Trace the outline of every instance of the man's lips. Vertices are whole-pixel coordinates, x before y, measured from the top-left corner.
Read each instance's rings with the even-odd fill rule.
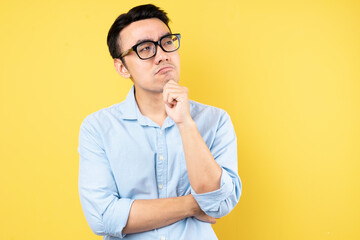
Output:
[[[163,66],[159,68],[155,71],[155,74],[157,74],[165,72],[169,70],[171,70],[175,68],[171,65],[166,65],[164,66]]]

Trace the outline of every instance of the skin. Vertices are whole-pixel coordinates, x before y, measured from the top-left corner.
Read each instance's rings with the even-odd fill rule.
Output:
[[[125,57],[126,65],[119,59],[114,59],[114,65],[116,70],[122,77],[131,79],[135,86],[135,97],[141,113],[148,117],[161,127],[167,116],[174,120],[181,134],[189,179],[192,187],[197,194],[213,191],[220,188],[221,169],[214,159],[197,129],[196,124],[191,117],[189,109],[188,88],[179,85],[180,73],[180,60],[179,51],[168,53],[158,47],[156,55],[152,59],[142,60],[133,51]],[[131,208],[127,224],[122,232],[126,234],[146,231],[165,226],[188,217],[194,217],[201,221],[215,223],[216,219],[207,215],[202,211],[192,195],[171,198],[144,200],[135,200]],[[152,18],[131,23],[121,31],[119,43],[123,52],[141,40],[149,39],[156,41],[170,32],[166,25],[159,19]]]
[[[180,76],[180,57],[178,51],[167,53],[158,47],[156,56],[147,60],[143,60],[139,59],[136,53],[132,52],[125,57],[126,65],[119,59],[114,59],[114,64],[115,68],[120,75],[125,78],[130,78],[133,82],[135,86],[135,97],[138,104],[139,108],[143,115],[147,116],[161,126],[166,117],[165,106],[162,102],[162,93],[165,85],[171,80],[172,80],[178,83]],[[120,32],[120,45],[122,50],[124,51],[130,48],[140,40],[149,39],[156,41],[171,31],[166,26],[160,19],[152,18],[131,23]]]

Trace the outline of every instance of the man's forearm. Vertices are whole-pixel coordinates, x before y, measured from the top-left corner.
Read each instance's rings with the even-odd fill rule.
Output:
[[[190,184],[197,194],[204,193],[216,190],[220,188],[220,182],[222,170],[220,166],[217,164],[199,132],[196,125],[191,116],[190,112],[188,96],[188,89],[179,85],[176,81],[171,80],[163,87],[163,98],[167,115],[171,117],[177,125],[182,139],[187,168]]]
[[[147,231],[166,226],[181,220],[185,218],[193,216],[200,220],[212,223],[215,223],[215,219],[203,213],[195,200],[191,194],[186,196],[177,197],[169,198],[155,199],[143,200],[135,200],[131,207],[129,216],[127,224],[123,230],[123,234],[127,234]]]
[[[192,120],[185,123],[177,124],[181,135],[187,168],[190,183],[195,192],[199,194],[214,191],[220,188],[221,168],[216,162],[213,157],[210,151],[205,143],[198,130],[195,122]]]

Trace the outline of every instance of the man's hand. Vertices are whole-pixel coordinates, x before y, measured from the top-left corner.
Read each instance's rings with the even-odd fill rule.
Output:
[[[192,194],[188,194],[190,195],[185,196],[190,199],[192,206],[193,212],[192,216],[201,221],[211,223],[209,224],[214,224],[216,223],[216,219],[210,216],[203,212],[198,204]]]
[[[165,104],[165,108],[167,115],[173,119],[176,124],[185,124],[191,122],[192,120],[189,109],[188,89],[179,85],[179,84],[172,80],[171,80],[164,86],[163,93],[163,99]]]
[[[203,212],[200,213],[200,214],[193,216],[197,219],[201,221],[211,223],[209,224],[214,224],[216,223],[216,219],[208,215]]]

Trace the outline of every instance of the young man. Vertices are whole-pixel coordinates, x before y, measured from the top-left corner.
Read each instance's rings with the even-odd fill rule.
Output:
[[[124,78],[130,78],[134,84],[125,101],[98,111],[88,116],[83,122],[80,129],[79,151],[80,157],[79,190],[82,206],[87,220],[92,230],[106,239],[143,239],[206,240],[217,239],[211,225],[219,218],[229,213],[235,206],[239,200],[241,192],[241,184],[237,171],[237,149],[236,138],[232,123],[226,112],[217,108],[197,103],[188,99],[188,89],[179,85],[180,71],[179,51],[181,34],[173,34],[168,26],[169,20],[165,12],[153,5],[143,5],[131,9],[128,13],[120,15],[113,24],[108,35],[108,47],[113,58],[116,71]]]

